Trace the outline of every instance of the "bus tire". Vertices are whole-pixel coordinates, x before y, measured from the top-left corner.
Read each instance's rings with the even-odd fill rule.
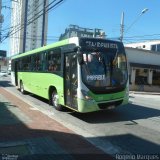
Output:
[[[24,86],[22,81],[20,81],[20,92],[23,94],[25,94]]]
[[[51,93],[50,97],[51,99],[51,103],[53,107],[57,110],[61,111],[63,108],[59,103],[59,98],[58,94],[56,90],[52,90]]]

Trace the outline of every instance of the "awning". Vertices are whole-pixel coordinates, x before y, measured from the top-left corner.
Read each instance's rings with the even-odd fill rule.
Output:
[[[147,69],[160,69],[160,65],[156,65],[146,64],[134,63],[130,63],[130,67],[144,68]]]

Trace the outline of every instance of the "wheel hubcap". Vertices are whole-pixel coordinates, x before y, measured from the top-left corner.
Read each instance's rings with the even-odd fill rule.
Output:
[[[23,83],[21,83],[21,92],[23,92],[24,91],[23,87]]]
[[[52,102],[55,107],[59,106],[58,105],[58,98],[59,98],[57,94],[55,93],[53,93],[52,96]]]

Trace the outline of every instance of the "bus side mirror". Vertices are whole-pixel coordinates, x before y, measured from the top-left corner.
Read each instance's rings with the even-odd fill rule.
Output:
[[[81,52],[77,51],[77,58],[80,65],[84,64],[83,63],[83,54]]]
[[[77,58],[80,65],[82,65],[84,63],[83,59],[83,55],[81,51],[80,52],[80,47],[78,47],[77,50]]]

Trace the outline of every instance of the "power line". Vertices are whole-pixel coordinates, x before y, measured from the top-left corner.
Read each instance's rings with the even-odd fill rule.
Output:
[[[13,29],[9,32],[11,33],[15,30],[18,29],[19,32],[19,30],[24,24],[21,25],[20,23],[16,25],[8,28],[7,29],[3,29],[5,30],[10,29],[8,30]],[[36,17],[34,16],[36,16],[41,12],[43,11],[43,9],[41,10],[37,13],[34,15],[33,14],[34,12],[33,10],[31,13],[27,14],[28,18],[30,15],[33,15],[29,20],[28,21],[32,20],[32,19]],[[43,3],[43,2],[39,4],[36,9],[37,9],[44,4]],[[23,11],[22,18],[24,16],[24,12]],[[34,2],[35,1],[32,1],[32,5]],[[18,1],[13,1],[16,2]],[[54,1],[55,1],[56,0],[54,0]],[[52,5],[52,2],[51,3]]]
[[[153,39],[155,37],[157,40],[160,35],[160,33],[153,33],[155,34],[141,35],[136,35],[125,37],[123,38],[126,39]],[[115,39],[119,39],[119,37],[110,37],[108,38]]]
[[[143,35],[140,35],[136,36],[138,35],[127,37],[124,38],[140,38],[149,37],[156,36],[160,36],[160,33],[158,33],[156,34]]]
[[[27,35],[26,39],[35,40],[41,40],[41,37],[40,36],[34,37],[28,37]],[[52,39],[52,37],[48,38],[45,38],[45,40],[53,41],[54,40],[58,40],[60,38],[58,37],[54,37],[54,35]],[[14,36],[10,37],[11,38],[23,39],[23,36],[19,37]]]
[[[9,27],[10,23],[10,18],[9,18],[11,13],[10,12],[12,8],[10,6],[10,1],[8,1],[4,2],[4,0],[3,0],[3,4],[2,9],[3,9],[4,21],[2,28],[7,28]],[[3,33],[3,30],[7,30],[5,29],[2,30]],[[8,11],[9,11],[9,12],[8,13]],[[6,24],[6,22],[7,22],[7,23]],[[5,24],[5,27],[4,26]]]
[[[37,13],[28,20],[28,24],[27,25],[31,24],[33,22],[38,19],[39,17],[43,15],[43,13],[41,13],[43,11],[43,9],[39,11],[38,13]],[[51,3],[48,4],[47,6],[45,7],[45,9],[48,8],[50,5],[52,5],[56,0],[53,0]],[[46,10],[45,14],[49,10]],[[25,24],[21,25],[21,27]],[[40,4],[42,5],[43,3]],[[36,18],[35,16],[37,16]],[[40,5],[39,5],[40,6]],[[40,13],[41,13],[41,14]],[[39,15],[40,14],[40,15]],[[18,31],[19,31],[19,30]]]
[[[42,35],[37,35],[27,34],[27,37],[26,38],[32,39],[39,38],[40,40],[41,36]],[[46,36],[49,37],[46,39],[50,39],[54,38],[58,39],[60,37],[57,36],[50,35]],[[13,35],[9,37],[12,38],[16,38],[19,39],[17,38],[22,39],[23,37],[23,35],[19,36],[15,36]],[[4,36],[5,37],[9,34],[7,33],[2,35]]]
[[[19,24],[16,25],[9,28],[6,28],[10,30],[11,28],[12,30],[11,29],[10,33],[16,29],[16,28],[19,29],[19,27],[23,26],[19,23]],[[26,16],[28,16],[33,15],[33,16],[29,19],[31,20],[32,19],[41,12],[42,10],[35,15],[32,14],[35,12],[33,11]],[[37,7],[37,9],[42,5],[44,4],[42,3],[40,3]],[[22,18],[24,16],[24,12],[23,11]],[[33,3],[35,1],[32,1],[32,5]],[[12,29],[13,27],[15,29]],[[14,2],[16,2],[15,0]],[[7,29],[5,29],[5,30],[6,30]]]
[[[56,0],[54,0],[46,6],[45,14],[46,13],[50,11],[50,10],[56,7],[65,0],[60,0],[52,6],[50,8],[49,6],[53,4]],[[20,26],[20,28],[13,33],[12,34],[13,29],[6,37],[4,37],[3,41],[9,37],[13,35],[24,28],[24,24]],[[36,17],[32,20],[33,17],[28,20],[26,26],[30,25],[32,23],[36,20],[41,16],[44,14],[42,13],[39,15],[36,14],[37,17]],[[37,13],[39,14],[42,10]]]

